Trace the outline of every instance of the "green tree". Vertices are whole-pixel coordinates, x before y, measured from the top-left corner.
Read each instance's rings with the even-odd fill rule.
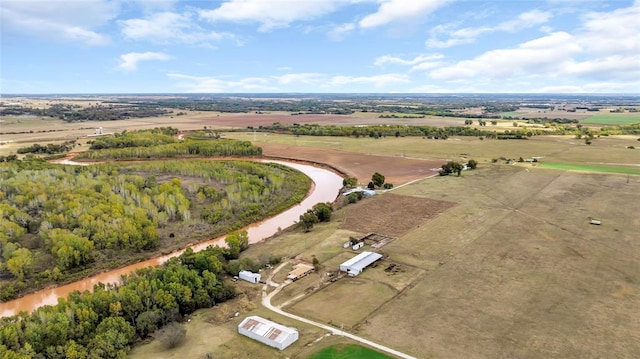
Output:
[[[96,327],[96,336],[89,342],[90,358],[113,359],[122,359],[126,358],[130,344],[132,344],[135,338],[135,330],[123,317],[107,317]]]
[[[333,208],[331,204],[329,203],[316,203],[318,204],[314,205],[312,209],[314,214],[315,214],[319,222],[329,222],[331,219]]]
[[[319,221],[317,215],[310,210],[305,213],[301,215],[299,219],[299,223],[303,228],[304,232],[309,232],[313,227]]]
[[[57,263],[61,268],[68,269],[83,265],[91,261],[94,248],[93,242],[86,238],[74,234],[66,230],[55,228],[48,232],[46,241],[51,244],[51,252],[56,259]]]
[[[477,164],[478,164],[476,160],[471,159],[471,160],[468,161],[467,166],[469,169],[473,170],[477,168]]]
[[[229,258],[235,259],[239,257],[240,252],[247,249],[249,245],[248,235],[247,231],[240,231],[238,232],[234,232],[229,234],[225,239],[225,241],[228,247],[229,253]]]
[[[445,164],[441,166],[441,170],[439,172],[440,176],[446,176],[455,173],[459,176],[460,176],[461,172],[464,168],[464,167],[461,163],[453,161],[450,161]]]
[[[30,250],[26,248],[20,248],[12,252],[11,257],[6,264],[7,268],[18,280],[23,281],[26,274],[30,273],[33,267],[33,256]]]
[[[385,176],[377,172],[373,174],[371,181],[376,187],[380,187],[384,184],[385,180]]]
[[[358,182],[358,179],[355,177],[347,177],[343,179],[343,186],[352,188],[357,186]]]

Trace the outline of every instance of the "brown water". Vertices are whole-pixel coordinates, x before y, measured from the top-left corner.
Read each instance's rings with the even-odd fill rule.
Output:
[[[333,202],[342,186],[342,178],[334,172],[309,165],[284,161],[267,161],[280,163],[299,170],[312,179],[314,183],[311,193],[299,204],[277,215],[260,222],[244,227],[248,232],[250,243],[256,243],[277,233],[279,228],[285,228],[294,224],[302,214],[319,202]],[[44,289],[11,301],[0,303],[0,316],[10,316],[22,311],[29,312],[41,306],[57,304],[58,297],[67,297],[70,292],[92,290],[96,283],[115,283],[119,281],[122,275],[130,273],[140,268],[159,265],[171,258],[179,255],[184,251],[182,250],[173,253],[102,273],[71,283],[52,288]],[[195,252],[204,249],[210,245],[224,245],[224,236],[216,238],[190,246]]]

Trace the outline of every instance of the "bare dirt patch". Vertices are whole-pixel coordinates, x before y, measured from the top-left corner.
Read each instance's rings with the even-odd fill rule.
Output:
[[[379,172],[385,176],[385,181],[397,185],[435,175],[444,161],[440,160],[410,158],[394,156],[388,156],[364,154],[332,149],[304,147],[273,143],[266,143],[256,142],[263,150],[263,155],[278,157],[283,157],[329,164],[338,169],[358,178],[361,183],[367,184],[374,173]]]
[[[433,218],[453,207],[455,203],[431,199],[397,195],[390,193],[386,193],[365,199],[356,204],[350,205],[346,208],[346,213],[342,228],[364,233],[373,232],[381,233],[388,236],[397,237]]]

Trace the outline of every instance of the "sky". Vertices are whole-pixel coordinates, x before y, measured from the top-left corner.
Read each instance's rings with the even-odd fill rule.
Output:
[[[587,1],[583,0],[495,0],[491,1],[419,0],[218,0],[181,1],[168,0],[1,0],[0,5],[1,48],[0,57],[0,94],[147,93],[615,93],[640,93],[640,0]]]

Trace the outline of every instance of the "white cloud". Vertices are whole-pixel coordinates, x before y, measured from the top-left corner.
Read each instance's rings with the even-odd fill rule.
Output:
[[[269,79],[258,77],[250,77],[234,81],[220,79],[215,77],[205,76],[195,76],[176,73],[169,73],[168,77],[179,81],[177,87],[185,88],[187,92],[194,93],[212,93],[235,92],[262,92],[275,91],[277,89],[269,85]]]
[[[451,1],[449,0],[382,0],[377,12],[368,15],[359,21],[360,28],[371,28],[381,26],[400,21],[424,17]]]
[[[409,66],[418,64],[429,61],[442,59],[445,56],[441,54],[423,54],[417,56],[413,59],[407,60],[397,57],[386,55],[377,58],[374,62],[374,66],[381,66],[387,64],[393,64]]]
[[[442,60],[446,57],[441,54],[422,54],[410,59],[406,60],[399,57],[385,55],[377,58],[374,62],[374,66],[383,66],[387,64],[406,66],[411,66],[410,72],[430,70],[441,66],[445,63]]]
[[[273,76],[279,84],[287,85],[294,84],[320,84],[323,80],[323,75],[318,73],[293,73],[279,76]]]
[[[356,28],[356,25],[352,23],[347,23],[340,25],[336,26],[328,32],[330,38],[336,41],[339,41],[343,39],[346,34],[352,31]]]
[[[582,51],[581,47],[576,44],[573,36],[565,32],[556,32],[540,38],[520,44],[517,48],[509,49],[500,49],[488,51],[471,60],[465,60],[433,70],[429,75],[432,78],[440,80],[459,80],[471,77],[482,76],[495,79],[526,74],[548,74],[553,72],[573,55]]]
[[[640,89],[637,83],[613,82],[596,82],[594,83],[589,83],[578,85],[568,85],[546,86],[532,89],[531,92],[540,93],[625,93],[637,93]]]
[[[262,31],[268,31],[276,28],[289,26],[290,23],[303,20],[309,20],[331,12],[335,11],[341,1],[335,0],[301,1],[281,0],[231,0],[224,3],[218,8],[211,10],[199,10],[200,17],[210,21],[255,22],[262,24],[259,29]]]
[[[470,27],[452,30],[451,26],[441,25],[434,27],[431,31],[431,36],[426,43],[427,47],[432,48],[447,48],[458,45],[471,43],[475,42],[476,38],[484,34],[501,31],[508,32],[513,32],[539,25],[548,22],[553,15],[549,12],[545,12],[537,10],[533,10],[521,14],[515,19],[500,23],[494,26]],[[449,39],[443,40],[438,39],[438,35],[442,33],[447,33]]]
[[[593,53],[602,55],[617,54],[624,54],[631,55],[640,53],[640,1],[636,1],[633,6],[616,10],[608,13],[604,12],[591,12],[584,17],[584,21],[579,40],[586,50]]]
[[[185,88],[187,92],[197,93],[206,92],[251,92],[262,91],[266,92],[293,91],[308,92],[311,87],[311,92],[324,91],[329,89],[339,91],[342,87],[361,86],[368,89],[372,87],[381,90],[385,90],[390,86],[411,83],[410,77],[403,74],[385,74],[369,76],[333,76],[317,73],[296,73],[267,77],[249,77],[237,80],[227,80],[219,77],[207,76],[196,76],[174,73],[170,73],[169,78],[179,81],[176,86]]]
[[[120,58],[121,64],[117,67],[123,70],[131,71],[136,70],[140,61],[158,60],[165,61],[170,59],[170,56],[164,53],[158,52],[153,52],[135,53],[133,52],[121,55],[120,54]]]
[[[582,25],[571,32],[556,31],[523,43],[513,48],[497,49],[487,51],[471,59],[445,64],[433,68],[428,74],[429,78],[440,81],[449,81],[462,84],[466,83],[483,84],[495,91],[499,91],[509,83],[519,83],[523,92],[533,91],[564,92],[640,92],[640,12],[640,0],[632,6],[607,12],[591,12],[582,17]],[[530,86],[522,85],[522,81],[529,82]],[[555,82],[560,84],[551,86]]]
[[[171,12],[161,12],[152,15],[144,19],[132,19],[119,21],[122,33],[125,38],[136,40],[146,40],[158,43],[170,43],[174,42],[192,44],[203,44],[227,38],[229,39],[234,38],[234,35],[227,33],[221,33],[213,31],[208,31],[198,26],[191,13],[186,13],[182,14]]]
[[[98,0],[72,1],[67,2],[44,0],[9,0],[0,2],[0,17],[2,24],[2,31],[12,33],[26,33],[40,37],[59,41],[78,42],[90,45],[102,45],[109,42],[109,37],[94,30],[114,19],[119,11],[119,5],[118,1]]]
[[[333,86],[356,85],[370,85],[380,89],[392,85],[410,83],[411,81],[407,75],[403,74],[384,74],[368,76],[335,76],[330,79],[329,85]]]

